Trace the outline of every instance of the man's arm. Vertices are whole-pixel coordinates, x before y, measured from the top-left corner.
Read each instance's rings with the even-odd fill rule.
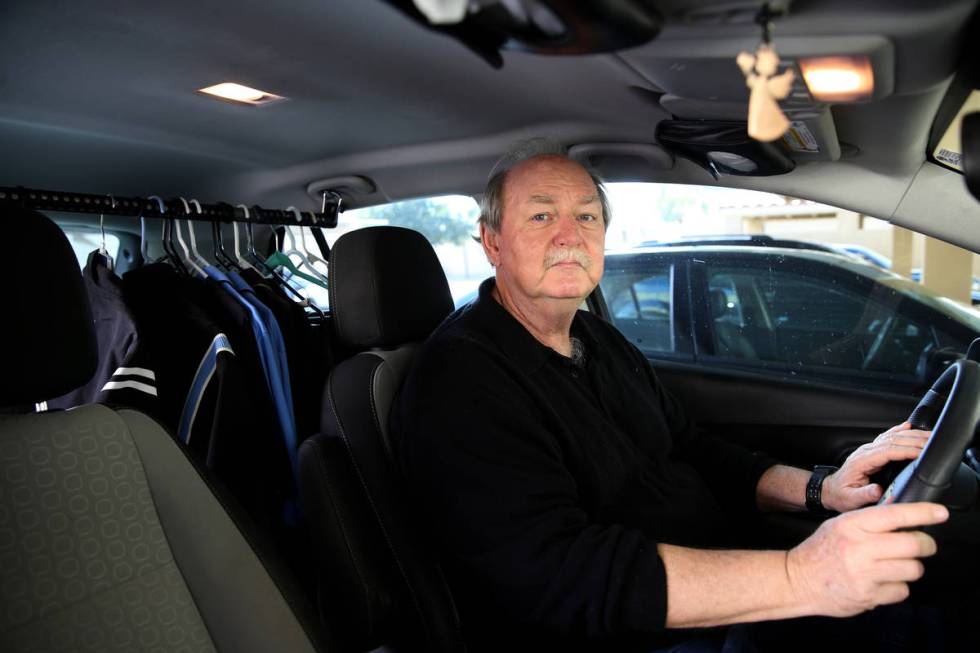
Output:
[[[928,440],[930,432],[914,430],[908,422],[896,426],[881,434],[872,442],[861,446],[847,458],[841,469],[824,480],[821,503],[830,510],[844,513],[877,501],[882,495],[884,489],[871,482],[870,476],[878,471],[888,462],[915,459]],[[763,511],[799,511],[805,509],[805,489],[810,476],[810,471],[783,465],[774,465],[763,474],[756,487],[757,506]]]
[[[948,519],[948,510],[936,504],[917,503],[877,506],[853,512],[824,522],[812,536],[791,551],[718,551],[693,549],[664,544],[657,545],[667,573],[667,607],[666,628],[702,627],[813,615],[850,616],[883,604],[900,602],[909,595],[908,583],[921,577],[924,568],[918,559],[936,553],[935,540],[920,531],[893,532],[897,529],[940,523]]]

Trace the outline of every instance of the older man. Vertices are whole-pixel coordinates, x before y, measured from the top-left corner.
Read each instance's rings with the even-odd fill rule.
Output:
[[[922,572],[921,558],[935,552],[935,542],[921,531],[896,531],[945,521],[946,509],[934,504],[891,505],[851,511],[878,500],[882,490],[868,480],[886,461],[915,458],[929,435],[900,424],[860,450],[822,483],[822,506],[845,514],[827,521],[803,543],[789,551],[724,550],[733,521],[756,510],[803,510],[810,474],[700,433],[660,383],[641,353],[608,324],[578,308],[600,281],[609,212],[601,182],[564,155],[537,155],[517,162],[493,176],[484,198],[480,227],[482,245],[497,274],[481,286],[478,300],[448,318],[425,345],[399,399],[394,422],[404,469],[428,510],[471,645],[543,650],[652,648],[672,641],[681,629],[815,615],[848,616],[903,599]]]

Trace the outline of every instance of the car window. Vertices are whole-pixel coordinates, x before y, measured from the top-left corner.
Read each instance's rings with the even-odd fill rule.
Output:
[[[980,297],[974,288],[980,265],[973,254],[919,234],[902,234],[885,221],[809,201],[750,191],[656,184],[609,184],[613,220],[607,235],[606,272],[601,285],[610,320],[651,359],[675,359],[687,353],[686,342],[696,343],[687,357],[696,366],[723,370],[744,370],[777,378],[847,385],[874,390],[916,395],[953,358],[963,355],[972,340],[980,336]],[[690,320],[677,302],[691,302]]]
[[[471,238],[478,233],[477,224],[479,209],[475,200],[470,196],[452,195],[407,200],[377,206],[345,211],[340,214],[337,228],[323,231],[330,246],[344,233],[365,227],[388,225],[405,227],[422,233],[433,246],[446,274],[454,301],[459,305],[475,298],[479,282],[493,274],[493,270],[486,259],[481,246]],[[297,228],[291,228],[298,235]]]
[[[655,265],[638,271],[608,267],[601,284],[612,321],[629,340],[645,353],[666,353],[675,351],[672,311],[672,286],[671,267],[667,265]]]
[[[930,320],[925,309],[920,308],[918,317],[908,313],[913,307],[906,297],[886,286],[865,280],[858,275],[832,275],[809,262],[794,271],[792,256],[781,261],[790,270],[775,269],[767,265],[749,265],[736,268],[709,265],[707,275],[710,308],[708,325],[714,356],[749,366],[780,362],[796,373],[821,378],[836,376],[873,377],[877,372],[888,376],[882,380],[884,386],[907,385],[914,388],[919,382],[920,366],[925,366],[929,353],[944,346],[964,350],[969,343],[948,328],[952,321],[935,314]]]

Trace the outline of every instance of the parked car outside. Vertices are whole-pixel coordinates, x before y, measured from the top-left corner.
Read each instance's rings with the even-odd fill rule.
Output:
[[[760,246],[695,245],[637,249],[608,253],[601,288],[609,315],[618,328],[651,359],[689,361],[705,366],[735,368],[794,379],[840,383],[912,395],[922,390],[949,357],[962,356],[973,339],[980,337],[980,312],[941,296],[921,285],[877,267],[838,255],[818,251]]]

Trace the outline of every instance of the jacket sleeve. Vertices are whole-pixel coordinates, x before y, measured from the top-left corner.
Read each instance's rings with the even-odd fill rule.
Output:
[[[635,529],[592,523],[580,505],[575,481],[563,464],[561,451],[531,401],[513,390],[514,381],[491,354],[468,348],[463,352],[447,346],[440,352],[428,351],[423,369],[416,369],[402,393],[394,427],[404,471],[430,512],[436,534],[445,550],[448,568],[466,581],[469,591],[480,592],[517,622],[542,626],[560,635],[594,638],[662,631],[666,616],[666,574],[655,544]],[[446,374],[444,370],[480,369],[480,374]]]

